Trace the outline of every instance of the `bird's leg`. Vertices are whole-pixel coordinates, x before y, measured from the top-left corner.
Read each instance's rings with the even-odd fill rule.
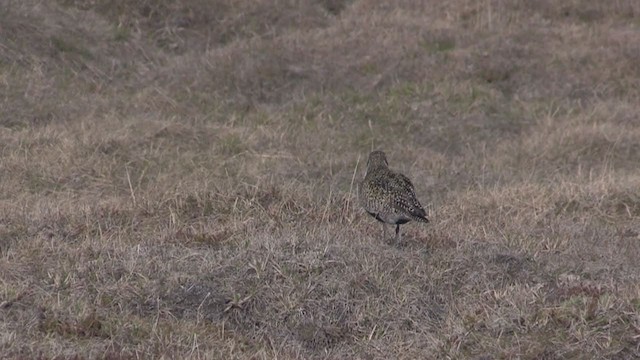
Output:
[[[382,223],[383,229],[383,241],[387,241],[387,228],[386,224]]]
[[[395,230],[396,236],[396,242],[402,241],[401,240],[400,225],[398,224],[396,224],[396,232]]]

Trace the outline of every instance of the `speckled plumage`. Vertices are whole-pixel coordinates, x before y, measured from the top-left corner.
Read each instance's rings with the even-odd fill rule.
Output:
[[[386,239],[386,224],[396,224],[396,241],[401,237],[399,229],[400,225],[411,221],[428,222],[425,211],[416,196],[414,186],[405,175],[389,170],[386,155],[381,151],[372,151],[369,156],[365,177],[359,187],[359,197],[362,207],[372,216],[383,223],[383,232]]]

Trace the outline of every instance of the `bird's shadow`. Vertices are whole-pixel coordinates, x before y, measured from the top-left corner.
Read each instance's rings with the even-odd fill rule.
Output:
[[[425,233],[412,231],[412,232],[402,234],[402,239],[398,241],[393,236],[385,239],[384,243],[389,246],[401,250],[412,250],[419,249],[423,250],[425,249],[430,250],[440,248],[449,248],[456,247],[456,242],[448,236],[440,234],[432,230]]]
[[[416,234],[411,234],[407,235],[403,234],[401,239],[398,240],[394,237],[389,237],[384,239],[384,243],[389,246],[398,249],[409,249],[419,247],[421,248],[428,247],[428,238],[424,237],[418,237],[412,236]]]

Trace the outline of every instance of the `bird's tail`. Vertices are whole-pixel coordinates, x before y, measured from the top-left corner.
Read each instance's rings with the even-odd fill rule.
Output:
[[[428,223],[429,222],[428,218],[425,217],[427,216],[422,215],[424,216],[414,216],[414,220],[420,222]]]
[[[415,221],[421,222],[428,223],[429,221],[426,216],[426,213],[424,209],[420,208],[421,209],[415,209],[415,210],[411,212],[411,214]]]

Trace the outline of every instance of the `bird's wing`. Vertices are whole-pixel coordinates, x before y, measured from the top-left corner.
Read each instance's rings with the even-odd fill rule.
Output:
[[[398,194],[395,198],[396,205],[400,207],[411,215],[420,218],[426,218],[426,213],[416,196],[414,187],[409,178],[402,174],[398,173],[394,173],[393,180],[394,185],[398,190]]]

